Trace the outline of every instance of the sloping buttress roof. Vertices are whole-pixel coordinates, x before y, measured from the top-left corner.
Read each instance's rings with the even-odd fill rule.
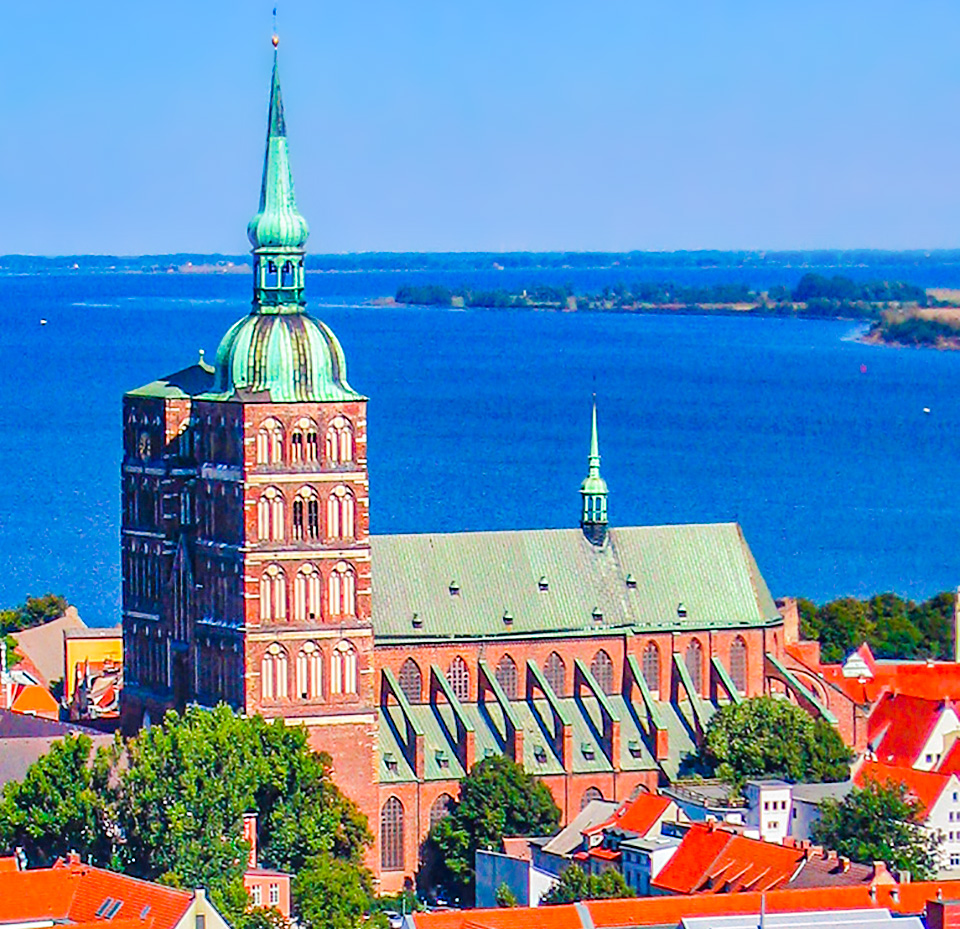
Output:
[[[378,640],[473,638],[577,633],[594,634],[631,628],[639,630],[674,630],[762,626],[779,621],[777,609],[737,523],[611,529],[603,546],[593,546],[578,529],[371,536],[372,558],[377,577],[372,619]]]

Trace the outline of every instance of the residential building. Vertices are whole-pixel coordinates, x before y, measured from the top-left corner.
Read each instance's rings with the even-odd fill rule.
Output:
[[[12,634],[17,644],[17,652],[22,658],[24,665],[44,688],[50,689],[56,682],[64,679],[64,634],[68,632],[80,631],[87,628],[75,607],[69,605],[62,616],[36,626]]]
[[[64,631],[63,703],[69,710],[70,718],[76,720],[99,720],[119,717],[120,695],[123,685],[123,640],[122,627],[72,629]]]
[[[250,847],[247,866],[243,876],[243,882],[253,906],[274,908],[285,918],[289,920],[292,914],[292,903],[291,894],[292,878],[290,874],[273,869],[262,868],[259,863],[258,852],[259,845],[258,830],[258,815],[252,812],[245,814],[243,824],[243,837]]]
[[[792,794],[791,785],[781,780],[773,779],[747,780],[744,792],[747,805],[747,811],[745,817],[745,834],[768,842],[781,843],[790,832],[790,822],[792,806]]]

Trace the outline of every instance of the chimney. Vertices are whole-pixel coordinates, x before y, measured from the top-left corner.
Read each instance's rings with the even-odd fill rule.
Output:
[[[248,870],[255,870],[258,866],[257,828],[258,816],[257,812],[246,812],[243,817],[243,839],[250,844],[250,849],[247,867]]]
[[[870,876],[870,880],[875,883],[883,883],[890,884],[894,883],[893,877],[884,861],[873,861]]]
[[[844,856],[840,856],[839,860],[841,868],[841,873],[847,873],[850,869],[851,863],[849,858]]]

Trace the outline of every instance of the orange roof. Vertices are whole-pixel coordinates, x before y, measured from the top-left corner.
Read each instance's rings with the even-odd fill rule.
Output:
[[[585,831],[588,835],[609,830],[618,830],[645,836],[656,824],[669,807],[672,802],[669,798],[657,794],[641,793],[634,799],[626,801],[605,821]]]
[[[59,719],[59,705],[50,692],[41,685],[17,685],[10,709],[16,712],[43,716],[54,719]]]
[[[869,761],[863,763],[854,778],[855,785],[862,788],[869,780],[883,785],[889,782],[905,784],[909,794],[917,798],[923,805],[924,811],[929,811],[937,801],[951,779],[951,775],[946,773],[917,770],[911,767],[890,765]]]
[[[944,709],[944,701],[899,694],[888,693],[884,695],[870,715],[868,722],[868,741],[880,763],[908,767],[915,763]]]
[[[134,922],[142,926],[146,920],[156,929],[171,929],[182,919],[193,899],[192,893],[133,878],[110,871],[81,864],[74,855],[69,862],[58,861],[52,868],[21,871],[0,871],[0,923],[29,920],[46,919],[82,924],[96,921],[103,925],[96,912],[108,896],[121,904],[110,924]]]
[[[698,823],[690,828],[672,857],[652,883],[659,889],[681,894],[703,891],[721,893],[748,890],[769,890],[789,881],[805,857],[804,850],[752,839],[725,829]]]
[[[945,774],[951,774],[955,773],[960,774],[960,738],[957,738],[954,742],[941,761],[937,766],[937,772]]]
[[[873,678],[862,683],[856,678],[844,677],[841,665],[812,664],[810,669],[821,675],[825,681],[838,687],[858,703],[872,704],[887,692],[933,700],[949,698],[960,699],[960,662],[935,662],[929,663],[922,661],[900,662],[879,661],[873,664]]]
[[[413,914],[415,929],[586,929],[586,921],[579,916],[578,906],[585,908],[595,929],[676,925],[685,917],[756,914],[760,912],[761,894],[756,891],[735,894],[655,897],[590,901],[583,904],[528,908],[504,908]],[[780,913],[826,910],[884,908],[899,914],[922,914],[928,901],[941,897],[946,900],[960,898],[960,881],[922,882],[899,885],[877,885],[871,898],[871,888],[865,885],[793,890],[774,890],[763,895],[766,913]]]

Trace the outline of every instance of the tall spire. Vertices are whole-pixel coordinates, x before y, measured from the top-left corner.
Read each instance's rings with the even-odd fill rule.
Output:
[[[254,256],[254,312],[281,313],[300,312],[304,304],[303,288],[304,282],[303,266],[306,242],[309,232],[306,221],[297,209],[292,172],[290,167],[287,137],[278,69],[277,38],[274,37],[274,56],[263,172],[258,213],[250,220],[247,229]]]
[[[580,491],[582,499],[581,527],[588,540],[595,545],[601,545],[605,538],[607,527],[607,507],[608,487],[600,472],[600,459],[598,435],[596,401],[594,397],[590,446],[588,461],[588,474],[581,485]]]

